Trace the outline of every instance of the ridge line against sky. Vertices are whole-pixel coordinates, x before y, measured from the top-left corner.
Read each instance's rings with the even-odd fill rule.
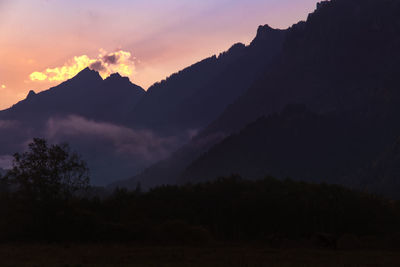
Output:
[[[131,81],[145,88],[177,71],[202,59],[226,50],[235,43],[240,42],[248,44],[255,36],[258,25],[268,24],[275,28],[286,28],[301,20],[305,20],[308,14],[315,9],[316,0],[186,0],[152,0],[140,1],[118,0],[0,0],[0,60],[0,110],[8,107],[24,98],[30,90],[41,91],[56,85],[76,72],[74,63],[87,64],[96,63],[103,77],[116,71],[130,77]],[[122,61],[112,63],[105,61],[105,57],[118,53],[125,53]]]

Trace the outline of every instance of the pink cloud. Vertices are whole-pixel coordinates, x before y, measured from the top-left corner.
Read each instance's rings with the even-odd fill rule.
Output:
[[[99,122],[91,120],[79,116],[71,115],[64,118],[52,118],[47,121],[46,137],[52,141],[58,141],[72,137],[78,137],[94,139],[102,141],[108,144],[111,143],[116,153],[126,154],[139,157],[146,160],[151,160],[160,159],[166,156],[180,144],[179,138],[175,137],[162,137],[157,135],[151,131],[147,130],[135,130],[126,127],[104,122]],[[185,138],[190,138],[189,134],[193,134],[192,130]]]

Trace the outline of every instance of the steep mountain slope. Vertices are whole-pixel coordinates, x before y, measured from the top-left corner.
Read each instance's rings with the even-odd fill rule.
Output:
[[[301,22],[288,29],[280,58],[273,65],[246,93],[224,111],[220,117],[211,124],[187,145],[168,159],[150,168],[124,185],[131,185],[138,180],[149,186],[160,183],[176,183],[188,165],[224,137],[241,129],[247,124],[262,116],[282,111],[284,107],[291,103],[303,104],[317,114],[337,114],[339,120],[346,119],[346,115],[354,119],[354,123],[364,125],[371,124],[368,130],[377,134],[368,146],[372,155],[393,142],[400,132],[397,124],[400,102],[400,70],[397,66],[400,59],[400,19],[400,2],[395,0],[382,1],[378,0],[332,0],[318,4],[316,11],[310,15],[306,22]],[[276,142],[284,146],[284,139],[280,140],[276,135]],[[357,131],[354,131],[344,143],[348,143]],[[280,164],[297,164],[287,158],[288,162]],[[363,133],[359,133],[360,139],[364,138]],[[205,163],[202,168],[208,168]],[[366,158],[364,164],[368,163]],[[193,170],[191,166],[188,170]]]
[[[226,106],[232,103],[248,89],[255,80],[259,78],[277,57],[282,49],[285,31],[272,29],[267,25],[259,27],[256,39],[248,46],[241,44],[235,44],[226,52],[206,59],[175,74],[163,81],[154,85],[148,89],[146,96],[134,107],[128,120],[130,124],[136,127],[150,128],[162,132],[174,133],[190,129],[200,130],[222,113]]]
[[[281,60],[274,69],[261,79],[241,98],[224,112],[221,117],[210,126],[206,132],[238,130],[251,121],[262,115],[281,110],[288,103],[305,103],[313,110],[322,112],[326,111],[350,109],[367,104],[372,94],[380,90],[382,94],[389,90],[395,90],[398,84],[399,70],[396,66],[400,58],[400,51],[396,48],[400,43],[400,13],[398,1],[358,0],[335,0],[320,3],[315,13],[311,13],[306,23],[300,22],[289,29]]]
[[[259,27],[255,38],[248,47],[238,43],[225,53],[221,54],[218,58],[214,57],[207,59],[188,68],[149,89],[148,93],[135,108],[130,122],[134,125],[140,125],[164,132],[175,133],[191,129],[200,130],[217,117],[227,106],[231,104],[249,88],[269,69],[276,64],[281,52],[286,31],[273,29],[267,25]],[[181,148],[171,157],[165,161],[161,161],[138,175],[142,177],[152,176],[148,178],[137,178],[124,182],[118,183],[114,185],[133,187],[140,181],[145,186],[151,186],[174,179],[183,166],[193,160],[211,145],[225,136],[224,134],[215,133],[204,138],[196,138]]]

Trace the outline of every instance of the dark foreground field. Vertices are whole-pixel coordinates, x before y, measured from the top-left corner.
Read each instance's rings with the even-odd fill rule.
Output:
[[[14,245],[0,245],[0,266],[71,266],[78,266],[82,267],[91,266],[228,266],[232,267],[237,266],[318,266],[324,267],[335,266],[400,266],[400,251],[377,251],[373,250],[357,251],[345,251],[302,249],[275,249],[259,247],[227,246],[220,246],[195,248],[183,247],[140,247],[123,245]]]
[[[322,266],[400,266],[400,202],[334,185],[304,183],[291,180],[278,180],[271,177],[256,181],[252,181],[233,176],[199,184],[190,184],[179,186],[162,186],[143,192],[139,187],[134,191],[119,189],[112,193],[101,195],[90,189],[83,197],[79,194],[60,197],[59,190],[39,186],[38,190],[9,190],[7,186],[0,193],[0,266],[35,266],[39,267],[56,266],[197,266]]]

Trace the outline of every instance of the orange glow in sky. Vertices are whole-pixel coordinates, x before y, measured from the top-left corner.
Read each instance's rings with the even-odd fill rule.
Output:
[[[101,52],[97,58],[90,58],[86,55],[76,56],[71,60],[60,67],[48,68],[44,71],[36,71],[30,74],[30,81],[54,81],[61,82],[73,77],[85,68],[89,67],[99,72],[103,79],[109,76],[110,74],[118,72],[123,76],[129,77],[133,79],[132,75],[134,74],[134,62],[130,52],[122,51],[122,50],[111,53],[107,53],[102,49],[100,49]]]
[[[268,24],[277,28],[286,28],[300,20],[304,20],[315,7],[316,0],[172,0],[141,0],[135,1],[120,0],[0,0],[0,109],[4,109],[25,98],[30,89],[37,92],[50,88],[71,77],[87,66],[97,67],[103,79],[115,71],[124,76],[128,76],[132,82],[145,88],[177,71],[202,59],[226,50],[235,43],[242,42],[247,44],[254,38],[258,26]]]

